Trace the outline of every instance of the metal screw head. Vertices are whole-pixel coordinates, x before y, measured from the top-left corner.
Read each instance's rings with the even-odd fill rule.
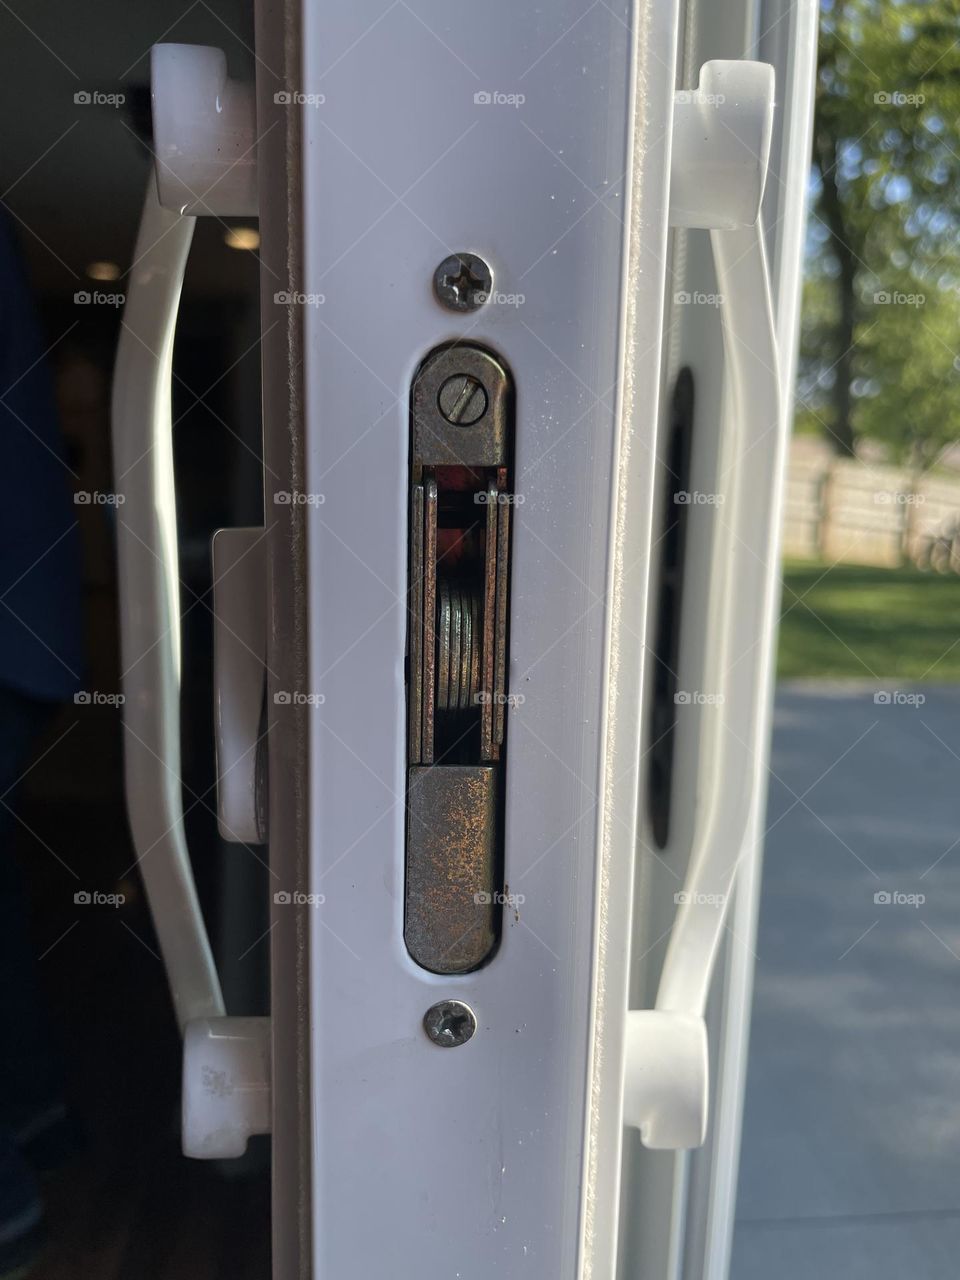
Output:
[[[473,425],[483,417],[487,407],[487,395],[483,384],[476,378],[471,375],[453,375],[440,386],[437,403],[441,413],[446,420],[452,424],[464,426]]]
[[[475,254],[460,252],[447,257],[437,268],[434,275],[434,290],[439,301],[448,308],[462,312],[476,310],[487,301],[492,290],[492,271],[486,262]]]
[[[472,1010],[464,1003],[458,1000],[444,1000],[432,1006],[426,1013],[423,1020],[424,1029],[432,1042],[441,1047],[457,1047],[464,1044],[471,1039],[477,1029],[477,1020]]]

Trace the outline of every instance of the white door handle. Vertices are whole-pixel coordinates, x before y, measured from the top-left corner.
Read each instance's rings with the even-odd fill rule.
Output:
[[[768,163],[774,102],[773,68],[751,61],[717,61],[703,65],[698,91],[677,93],[671,173],[671,222],[677,226],[710,228],[723,328],[725,388],[720,420],[733,437],[737,463],[728,467],[731,482],[718,509],[715,557],[708,608],[708,683],[714,699],[703,709],[709,735],[703,763],[694,839],[653,1009],[627,1013],[624,1121],[638,1128],[647,1147],[679,1149],[701,1145],[707,1128],[708,1048],[704,1012],[737,866],[747,852],[751,816],[764,788],[763,745],[767,733],[774,638],[766,624],[779,572],[770,550],[775,544],[787,427],[783,413],[770,286],[759,216]]]
[[[115,368],[112,407],[112,433],[116,488],[126,499],[117,512],[126,799],[133,841],[169,981],[177,1019],[184,1035],[183,1136],[185,1153],[212,1158],[240,1154],[247,1134],[266,1131],[269,1119],[269,1054],[263,1048],[269,1020],[226,1017],[221,989],[199,904],[184,832],[180,752],[180,604],[172,436],[171,382],[175,323],[195,218],[162,207],[151,172],[130,275]],[[171,92],[183,98],[190,68],[202,78],[188,97],[193,101],[220,100],[226,63],[220,51],[158,45],[153,56],[154,120],[173,119],[167,100]],[[212,192],[217,185],[233,205],[238,191],[224,167],[208,112],[201,136],[212,155],[209,184],[193,191],[197,207],[221,211]],[[189,139],[178,147],[176,131],[166,126],[161,151],[170,156],[190,154],[191,185],[203,173],[197,131],[191,132],[189,117],[176,117]],[[237,88],[223,98],[242,114],[242,93]],[[225,128],[233,139],[230,112],[223,112]]]
[[[160,206],[151,174],[130,276],[115,369],[112,410],[113,448],[117,490],[126,498],[118,513],[119,598],[123,673],[125,782],[130,825],[181,1028],[192,1018],[223,1016],[223,1000],[197,898],[184,833],[181,788],[180,733],[180,619],[178,559],[171,423],[171,378],[174,331],[183,277],[196,219],[170,213]]]

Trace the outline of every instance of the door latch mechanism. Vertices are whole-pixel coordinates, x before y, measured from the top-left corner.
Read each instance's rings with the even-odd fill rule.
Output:
[[[411,392],[411,426],[406,879],[404,937],[414,961],[434,973],[455,974],[474,970],[493,954],[500,932],[502,860],[502,781],[505,745],[508,591],[514,404],[512,377],[500,358],[475,344],[453,344],[434,349],[419,368]]]

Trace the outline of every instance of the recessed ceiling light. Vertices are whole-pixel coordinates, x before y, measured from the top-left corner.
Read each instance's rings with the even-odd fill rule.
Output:
[[[230,248],[238,250],[257,250],[260,245],[260,233],[255,227],[229,227],[224,234],[224,242]]]
[[[118,264],[108,261],[95,261],[86,266],[86,275],[93,280],[104,281],[113,281],[118,279],[122,273]]]

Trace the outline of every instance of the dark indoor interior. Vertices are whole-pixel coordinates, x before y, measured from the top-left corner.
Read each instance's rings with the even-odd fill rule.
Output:
[[[103,0],[95,5],[11,0],[0,7],[0,99],[10,126],[0,160],[2,207],[23,258],[46,347],[43,364],[55,388],[64,467],[82,547],[84,652],[80,694],[37,717],[29,767],[3,798],[3,829],[29,896],[29,924],[39,983],[38,1005],[50,1023],[67,1116],[42,1176],[47,1242],[40,1266],[30,1273],[45,1280],[140,1280],[261,1277],[269,1273],[269,1157],[266,1142],[253,1142],[239,1168],[184,1159],[177,1140],[179,1043],[176,1024],[128,833],[122,789],[122,727],[115,695],[120,688],[114,524],[118,507],[96,497],[113,493],[109,425],[111,372],[122,315],[119,299],[132,256],[151,143],[147,54],[156,40],[219,45],[226,51],[232,76],[253,74],[252,5],[240,0],[195,0],[182,8],[152,0]],[[210,537],[219,526],[261,522],[257,239],[235,235],[239,223],[199,219],[180,315],[175,360],[174,430],[182,588],[184,806],[195,870],[229,1004],[265,1012],[268,950],[262,851],[219,840],[214,795]]]

